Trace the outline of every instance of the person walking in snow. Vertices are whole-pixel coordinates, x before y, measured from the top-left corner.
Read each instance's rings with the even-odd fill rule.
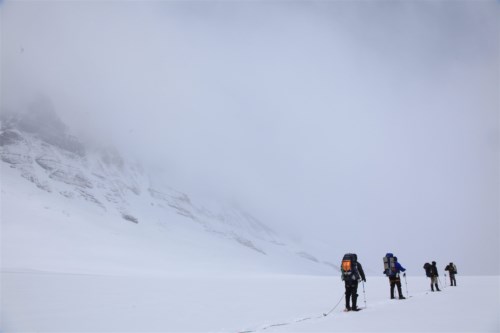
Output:
[[[361,264],[357,260],[357,255],[349,253],[344,255],[341,265],[341,277],[345,284],[345,301],[346,305],[345,307],[346,311],[357,311],[361,310],[357,307],[357,300],[358,296],[357,292],[359,280],[360,281],[366,282],[366,278]],[[351,303],[351,298],[352,300],[352,306]]]
[[[390,295],[391,299],[394,299],[394,288],[397,286],[399,297],[399,299],[406,299],[403,294],[401,286],[400,273],[407,270],[398,262],[396,257],[391,253],[387,253],[383,259],[384,263],[384,274],[389,277],[390,287]],[[403,276],[406,276],[406,273],[403,273]]]
[[[455,276],[457,273],[457,269],[455,265],[451,262],[446,266],[445,271],[447,271],[449,272],[450,282],[450,286],[456,286],[456,281]]]
[[[431,286],[431,291],[434,292],[434,286],[435,286],[437,291],[441,291],[440,290],[438,286],[438,282],[439,276],[437,267],[435,261],[432,261],[432,264],[430,268]]]

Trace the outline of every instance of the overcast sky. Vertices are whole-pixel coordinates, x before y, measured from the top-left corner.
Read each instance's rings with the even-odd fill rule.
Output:
[[[344,252],[357,251],[361,262],[376,274],[382,271],[381,257],[388,251],[395,252],[412,273],[423,274],[423,262],[436,260],[441,267],[452,260],[468,274],[499,273],[499,169],[499,5],[498,1],[315,1],[128,1],[6,1],[1,4],[1,110],[23,111],[36,96],[47,95],[72,130],[115,145],[148,165],[163,167],[169,182],[181,190],[232,196],[267,224],[303,243],[326,244],[322,259],[337,262]]]

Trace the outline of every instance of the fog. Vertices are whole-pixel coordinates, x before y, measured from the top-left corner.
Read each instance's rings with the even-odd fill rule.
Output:
[[[1,109],[22,113],[38,95],[48,96],[61,117],[75,133],[117,147],[151,167],[162,168],[169,182],[178,189],[232,198],[272,227],[300,243],[317,245],[325,259],[336,262],[344,252],[354,251],[367,268],[378,275],[382,256],[392,250],[413,274],[423,274],[422,263],[435,260],[440,267],[452,261],[467,274],[499,274],[500,178],[499,145],[499,49],[498,2],[492,1],[358,1],[186,1],[39,1],[1,1]]]

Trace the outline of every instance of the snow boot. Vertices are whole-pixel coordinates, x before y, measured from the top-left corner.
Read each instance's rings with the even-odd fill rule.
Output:
[[[431,291],[434,292],[434,286],[435,285],[431,284]]]
[[[438,284],[435,284],[436,288],[437,291],[441,291],[438,286]]]
[[[390,292],[391,299],[392,299],[396,298],[394,296],[394,285],[392,284],[391,283]]]
[[[403,297],[402,289],[400,285],[398,285],[398,289],[399,299],[405,299],[404,295]]]
[[[356,294],[352,296],[352,306],[351,311],[359,311],[358,307],[357,306],[357,299],[358,295]]]
[[[350,300],[350,296],[346,296],[345,299],[346,307],[345,305],[345,310],[347,311],[351,311]]]

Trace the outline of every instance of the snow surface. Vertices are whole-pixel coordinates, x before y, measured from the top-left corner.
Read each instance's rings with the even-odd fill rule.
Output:
[[[414,296],[406,300],[388,300],[389,289],[386,277],[369,277],[365,286],[366,292],[367,308],[357,313],[342,313],[343,301],[327,316],[322,315],[332,309],[343,296],[343,285],[338,277],[281,275],[173,276],[92,275],[26,271],[24,272],[2,272],[2,327],[5,332],[129,332],[241,332],[245,331],[292,332],[444,332],[452,331],[469,332],[496,332],[500,329],[499,318],[499,277],[458,277],[458,287],[444,288],[442,292],[429,293],[428,279],[417,277],[408,277],[409,294]],[[362,288],[360,288],[360,305],[364,307]]]
[[[94,205],[45,192],[17,175],[16,170],[3,166],[2,174],[1,266],[3,270],[14,271],[35,270],[83,274],[158,274],[163,275],[188,274],[207,274],[221,272],[263,271],[272,267],[275,273],[296,273],[305,272],[323,274],[334,271],[332,267],[303,258],[292,248],[262,241],[240,231],[238,235],[243,235],[265,250],[265,255],[239,243],[219,232],[210,232],[188,218],[179,215],[173,210],[164,210],[160,218],[153,216],[137,224],[125,220],[109,211],[103,211]]]

